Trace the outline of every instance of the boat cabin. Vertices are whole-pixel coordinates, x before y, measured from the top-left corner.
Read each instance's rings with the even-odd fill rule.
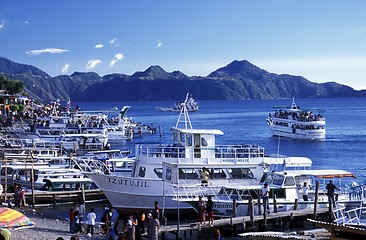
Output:
[[[221,135],[225,134],[220,130],[188,129],[182,129],[172,128],[173,136],[173,147],[184,147],[184,153],[186,158],[215,158],[215,146],[216,148],[215,139],[215,135]]]

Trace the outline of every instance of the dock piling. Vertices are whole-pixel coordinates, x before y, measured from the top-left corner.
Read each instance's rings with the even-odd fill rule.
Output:
[[[297,210],[298,208],[298,199],[295,199],[294,206],[293,210]]]
[[[316,220],[317,216],[317,207],[318,203],[319,189],[320,185],[319,181],[316,181],[315,197],[314,202],[314,220]]]
[[[276,194],[274,194],[273,197],[274,213],[277,213],[278,211],[277,202],[276,198]]]

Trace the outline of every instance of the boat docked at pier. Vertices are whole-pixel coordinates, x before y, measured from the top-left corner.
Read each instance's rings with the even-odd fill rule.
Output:
[[[198,187],[194,195],[185,195],[184,191],[176,192],[176,199],[180,201],[184,201],[189,203],[196,208],[199,196],[206,200],[208,196],[212,197],[214,214],[220,216],[244,216],[248,215],[249,203],[251,202],[256,205],[264,202],[261,198],[261,191],[265,182],[269,187],[269,204],[270,212],[279,211],[286,211],[298,209],[313,208],[315,200],[317,203],[318,208],[328,208],[328,198],[326,189],[326,185],[330,179],[337,179],[336,186],[342,190],[335,193],[335,199],[338,206],[346,206],[346,207],[363,204],[366,198],[365,192],[366,187],[353,182],[356,176],[350,172],[342,170],[317,170],[303,169],[301,170],[288,170],[277,172],[270,172],[264,173],[260,184],[252,185],[233,185],[224,186],[220,189],[219,193],[215,190],[200,192]],[[307,201],[303,196],[303,192],[304,182],[306,182],[308,187]],[[260,206],[254,208],[254,214],[257,215],[263,213],[264,209]],[[318,192],[316,190],[316,181],[320,182]],[[234,200],[236,206],[233,208]]]
[[[199,105],[197,101],[194,98],[190,97],[189,98],[189,93],[187,93],[186,100],[187,101],[181,102],[176,102],[173,106],[165,107],[156,107],[155,109],[159,111],[168,112],[179,112],[185,107],[188,112],[193,112],[198,110],[199,109]],[[184,104],[185,106],[182,105]]]
[[[326,132],[325,126],[326,122],[324,117],[319,111],[315,110],[305,110],[301,109],[295,102],[293,97],[292,104],[290,107],[273,107],[274,111],[273,113],[269,113],[267,120],[267,124],[269,128],[274,136],[285,137],[299,139],[324,139]]]
[[[47,164],[43,163],[33,163],[33,164],[21,162],[14,162],[8,164],[1,167],[0,175],[2,184],[12,185],[16,184],[24,186],[29,189],[34,188],[35,190],[39,190],[43,189],[47,179],[68,179],[85,178],[81,171],[78,169],[74,169],[59,167],[52,167]]]
[[[173,140],[172,144],[151,144],[135,145],[135,160],[132,175],[128,177],[124,177],[109,171],[88,171],[83,173],[93,180],[104,193],[113,206],[122,211],[133,211],[137,209],[151,210],[157,200],[165,212],[177,212],[177,207],[182,211],[192,212],[193,208],[188,203],[173,201],[174,193],[171,187],[174,183],[165,176],[169,175],[164,166],[168,164],[176,166],[179,173],[179,181],[190,184],[201,184],[201,174],[203,167],[207,169],[209,177],[207,187],[220,189],[221,185],[258,183],[264,171],[268,170],[269,166],[265,163],[264,148],[257,145],[240,144],[234,145],[216,145],[216,137],[224,134],[221,130],[213,129],[196,129],[192,126],[185,103],[179,115],[176,125],[172,128]]]

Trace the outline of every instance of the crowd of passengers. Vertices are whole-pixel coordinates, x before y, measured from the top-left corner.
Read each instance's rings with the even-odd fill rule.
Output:
[[[292,118],[292,120],[307,122],[323,120],[323,116],[320,114],[318,114],[316,115],[311,112],[307,112],[305,111],[297,113],[295,112],[290,112],[279,110],[278,111],[276,110],[274,114],[275,117],[278,118],[288,119],[290,115]],[[269,117],[272,117],[271,113],[270,115],[269,113]]]
[[[294,124],[292,125],[291,126],[291,127],[293,130],[298,129],[302,131],[307,130],[315,130],[322,129],[325,127],[321,125],[316,126],[314,125],[302,125]],[[288,127],[288,124],[286,123],[278,122],[274,122],[275,125],[284,126]]]

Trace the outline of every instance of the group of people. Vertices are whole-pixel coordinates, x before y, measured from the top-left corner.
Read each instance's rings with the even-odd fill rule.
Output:
[[[328,184],[326,186],[328,201],[330,207],[331,204],[334,208],[336,206],[335,202],[335,190],[339,190],[340,192],[340,189],[334,185],[333,180],[330,180]],[[264,211],[267,211],[268,215],[270,213],[269,208],[269,198],[270,190],[268,184],[269,183],[264,183],[264,184],[261,190],[261,196],[263,200],[263,203]],[[307,183],[308,182],[304,182],[302,187],[299,188],[302,189],[303,194],[302,194],[304,202],[305,201],[309,201],[309,199],[308,195],[310,187]]]
[[[147,231],[148,239],[153,240],[157,240],[160,226],[161,212],[160,206],[156,200],[154,203],[154,210],[146,214],[142,210],[138,213],[130,213],[124,216],[123,223],[124,223],[122,227],[119,226],[120,222],[118,219],[113,221],[114,208],[105,205],[100,220],[100,225],[102,226],[102,230],[99,234],[107,236],[109,240],[124,239],[132,240],[139,239],[141,235]],[[89,212],[86,217],[86,234],[90,237],[94,235],[94,229],[97,222],[97,216],[94,208],[91,208]],[[78,233],[81,228],[76,227],[76,220],[71,218],[71,210],[70,211],[70,231],[74,233]],[[76,216],[76,213],[80,213],[80,208],[73,206],[72,211]],[[81,223],[83,217],[79,218]],[[75,222],[71,222],[73,219]]]
[[[80,203],[75,202],[71,208],[70,211],[69,215],[70,223],[70,232],[73,233],[83,233],[82,225],[85,211],[85,206],[83,201],[80,201]]]
[[[213,225],[214,218],[213,209],[213,204],[212,197],[210,196],[207,197],[207,201],[204,201],[201,196],[199,196],[198,207],[198,221],[202,224],[206,224],[206,213],[207,215],[208,221],[208,225],[214,226]]]

